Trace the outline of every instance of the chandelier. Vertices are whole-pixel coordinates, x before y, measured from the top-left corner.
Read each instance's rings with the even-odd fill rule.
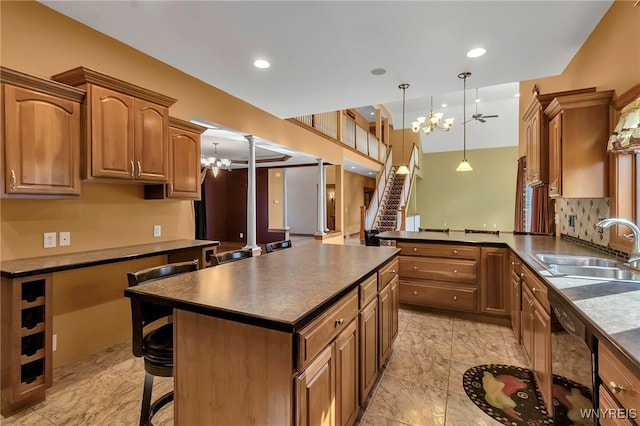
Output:
[[[453,124],[455,118],[444,118],[444,113],[435,113],[433,110],[433,96],[430,96],[431,104],[428,117],[422,116],[417,118],[417,121],[412,122],[412,129],[414,133],[418,133],[421,130],[428,135],[434,130],[449,131]]]
[[[214,156],[205,158],[201,158],[201,165],[207,168],[211,168],[214,177],[217,177],[220,167],[229,167],[231,164],[231,160],[224,158],[219,158],[218,156],[217,147],[218,143],[214,141]]]

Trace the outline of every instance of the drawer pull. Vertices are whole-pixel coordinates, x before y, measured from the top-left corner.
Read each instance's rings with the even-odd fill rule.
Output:
[[[137,161],[138,170],[137,175],[139,178],[141,175],[141,162],[139,161]]]
[[[457,296],[453,296],[453,300],[456,301],[457,301]]]
[[[455,268],[453,271],[454,274],[457,274],[458,272],[457,268],[456,270]]]
[[[342,325],[344,323],[344,319],[342,318],[335,320],[335,325],[336,327]]]
[[[535,287],[534,287],[531,289],[533,293],[537,293],[540,291]]]
[[[134,163],[131,159],[130,164],[131,168],[131,172],[130,173],[131,177],[134,177],[135,173],[135,168]]]
[[[454,249],[453,252],[454,255],[458,254],[458,251]]]
[[[417,266],[413,266],[413,267],[414,270],[418,270],[418,267]]]
[[[418,248],[414,247],[413,250],[415,252],[419,251],[418,250]]]
[[[625,390],[625,388],[621,385],[616,384],[614,381],[610,381],[609,384],[609,388],[613,394],[617,394]]]
[[[511,261],[511,265],[514,266],[515,266],[516,262],[515,261]]]
[[[396,270],[394,269],[390,271],[392,274],[396,274]]]
[[[413,294],[414,295],[418,295],[418,291],[415,291],[414,289]]]
[[[10,188],[11,190],[15,190],[17,185],[17,180],[15,172],[12,168],[10,172],[11,176],[11,181]]]

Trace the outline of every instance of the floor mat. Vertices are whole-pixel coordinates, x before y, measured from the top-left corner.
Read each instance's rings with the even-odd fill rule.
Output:
[[[489,364],[472,367],[463,374],[463,386],[468,397],[485,413],[504,425],[521,426],[551,425],[568,426],[572,425],[579,426],[593,426],[593,420],[585,417],[589,412],[583,410],[592,408],[591,403],[591,393],[588,388],[578,383],[557,375],[553,375],[553,394],[554,416],[550,416],[545,407],[540,393],[535,385],[535,381],[531,370],[521,367],[497,364]]]

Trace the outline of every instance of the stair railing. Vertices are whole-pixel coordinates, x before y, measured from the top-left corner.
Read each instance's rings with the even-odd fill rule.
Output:
[[[406,230],[406,209],[412,189],[413,182],[413,178],[419,153],[418,149],[414,144],[411,153],[411,158],[408,167],[410,172],[405,178],[402,195],[398,212],[397,226],[399,230]]]

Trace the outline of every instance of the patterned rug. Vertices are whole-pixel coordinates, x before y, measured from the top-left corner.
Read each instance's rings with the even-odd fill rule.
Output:
[[[485,413],[504,425],[517,426],[537,426],[548,425],[571,426],[590,426],[594,424],[592,419],[580,417],[585,413],[580,410],[592,408],[590,390],[584,386],[561,376],[553,375],[553,402],[555,415],[551,417],[545,408],[542,397],[536,386],[531,370],[525,368],[499,364],[478,365],[469,369],[463,374],[463,386],[468,397]]]

